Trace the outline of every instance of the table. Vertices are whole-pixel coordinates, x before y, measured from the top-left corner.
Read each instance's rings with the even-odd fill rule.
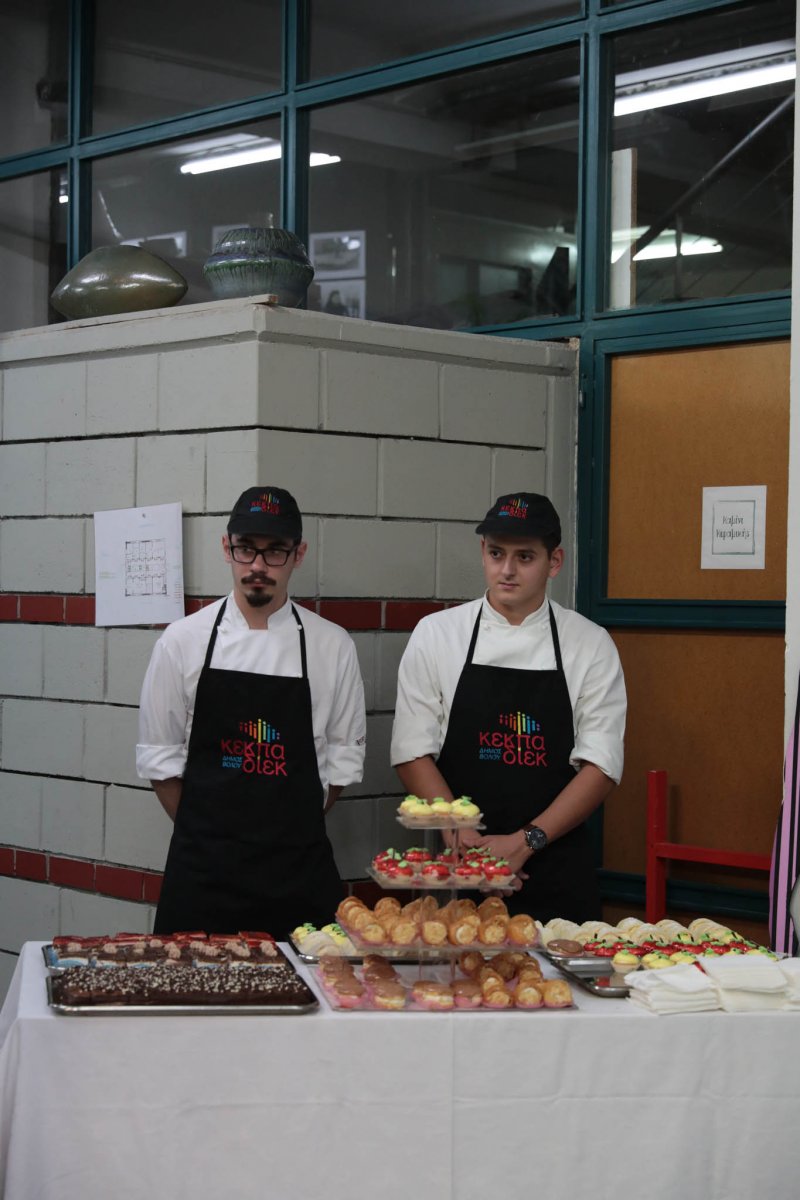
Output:
[[[545,1200],[598,1200],[630,1194],[657,1200],[783,1200],[796,1194],[800,1177],[800,1014],[695,1013],[660,1018],[623,1001],[579,995],[576,1010],[453,1014],[332,1013],[323,999],[319,1013],[299,1016],[60,1016],[47,1008],[41,943],[25,945],[0,1018],[0,1188],[4,1200],[356,1200],[481,1200],[538,1196]]]

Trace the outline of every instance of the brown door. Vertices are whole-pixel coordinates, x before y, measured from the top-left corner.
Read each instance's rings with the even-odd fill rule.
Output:
[[[781,796],[784,698],[784,638],[782,630],[730,629],[735,601],[785,601],[789,386],[789,342],[775,341],[619,355],[610,364],[610,438],[607,596],[609,600],[670,600],[663,627],[610,628],[622,658],[630,698],[624,781],[606,807],[604,823],[604,867],[618,871],[643,873],[646,824],[646,772],[665,767],[670,779],[670,837],[720,849],[769,853]],[[749,485],[767,486],[765,570],[701,570],[702,488]],[[766,876],[691,865],[672,867],[671,877],[766,890]],[[715,628],[682,628],[682,602],[709,601]]]

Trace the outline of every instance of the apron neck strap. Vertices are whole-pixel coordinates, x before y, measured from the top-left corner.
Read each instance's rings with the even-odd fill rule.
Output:
[[[218,629],[226,609],[227,601],[227,596],[222,604],[215,620],[209,641],[203,666],[203,670],[209,670],[216,640]],[[308,675],[307,666],[306,642],[303,625],[294,604],[290,602],[291,610],[299,632],[301,657],[302,678],[306,679]]]
[[[559,638],[554,613],[552,606],[548,600],[549,620],[556,662],[557,670],[563,674],[563,665]],[[478,635],[482,613],[482,605],[478,613],[473,629],[466,658],[466,664],[471,665]]]
[[[308,674],[307,669],[307,665],[306,642],[303,624],[293,603],[290,602],[293,616],[299,632],[301,656],[301,662],[302,676],[305,680]]]

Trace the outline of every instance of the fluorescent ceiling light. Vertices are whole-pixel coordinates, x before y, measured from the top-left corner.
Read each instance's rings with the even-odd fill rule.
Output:
[[[262,162],[278,160],[282,155],[282,148],[279,142],[268,142],[246,148],[189,159],[180,166],[180,172],[184,174],[195,175]],[[341,162],[341,157],[313,151],[308,158],[311,167]]]
[[[640,90],[633,94],[618,96],[614,105],[614,115],[618,116],[691,101],[794,80],[796,76],[796,62],[791,61],[732,72],[649,90]]]
[[[660,259],[677,257],[676,231],[672,230],[665,230],[651,243],[634,255],[634,261],[642,261],[650,259]],[[681,238],[680,255],[684,257],[723,252],[723,245],[711,238],[688,234],[683,234]],[[613,246],[611,256],[611,264],[617,263],[631,247],[635,240],[645,232],[647,227],[643,226],[635,230],[615,232],[612,236]]]

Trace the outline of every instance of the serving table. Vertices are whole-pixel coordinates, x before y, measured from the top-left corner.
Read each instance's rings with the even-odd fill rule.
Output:
[[[488,1197],[597,1200],[629,1194],[654,1200],[787,1200],[800,1187],[800,1014],[700,1013],[658,1018],[628,1002],[578,994],[575,1009],[526,1012],[393,1013],[332,1012],[323,998],[319,1012],[307,1015],[63,1016],[48,1009],[41,942],[24,946],[0,1019],[0,1195],[6,1200],[357,1200],[484,1200]]]

